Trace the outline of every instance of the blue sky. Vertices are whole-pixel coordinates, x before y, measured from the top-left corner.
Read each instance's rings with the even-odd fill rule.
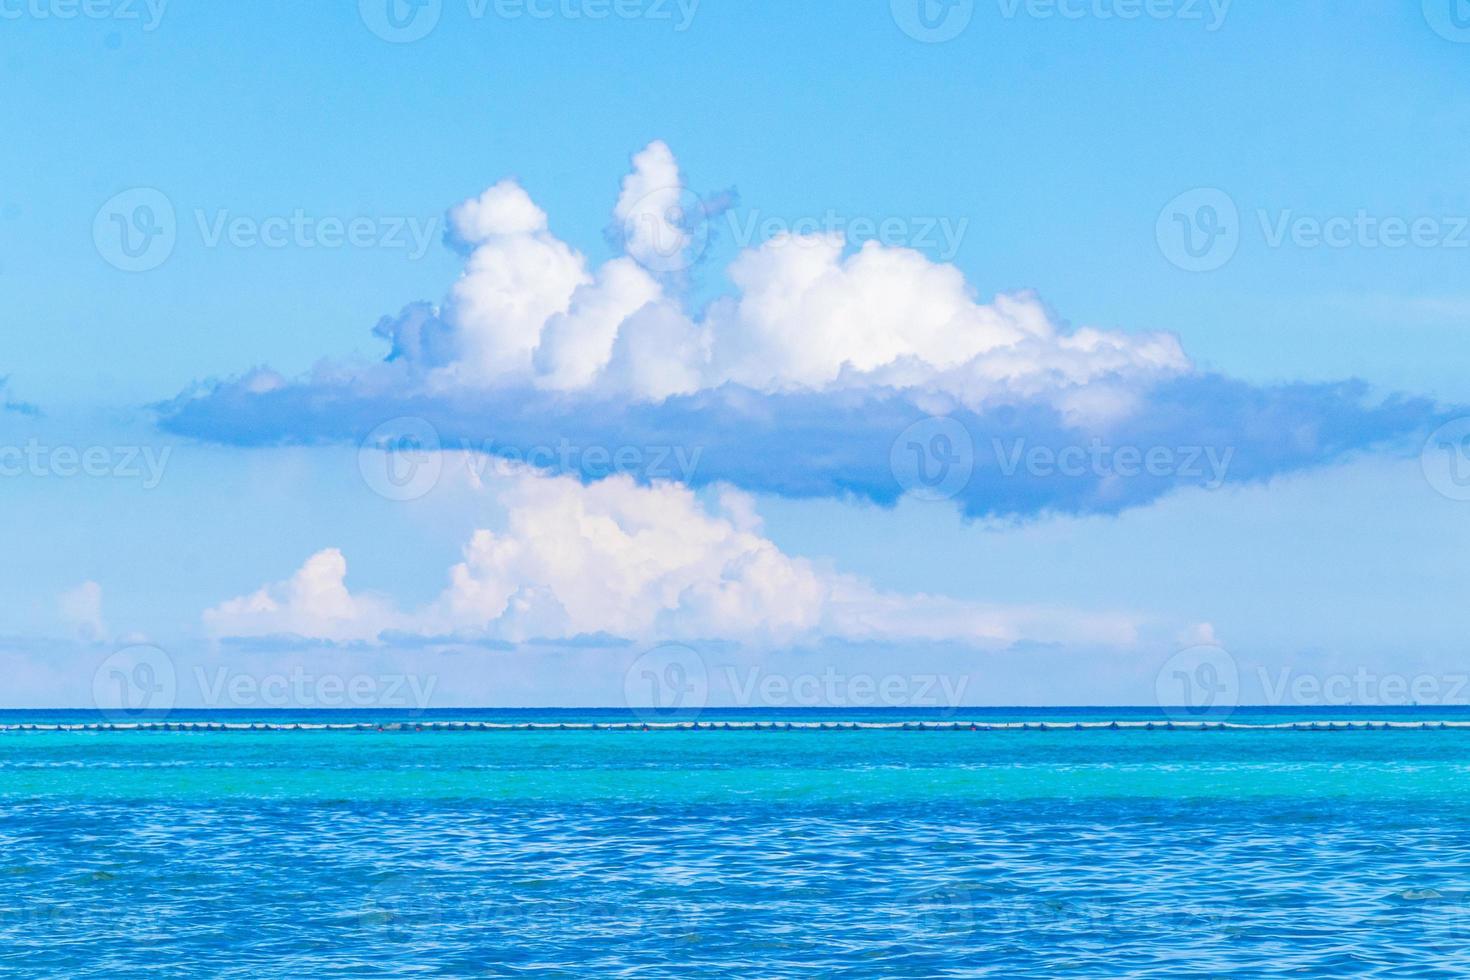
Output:
[[[374,34],[375,5],[100,3],[80,18],[56,0],[26,0],[1,19],[0,287],[6,299],[0,444],[101,447],[98,476],[63,475],[65,460],[0,479],[16,557],[0,565],[0,622],[20,704],[82,703],[98,661],[141,641],[166,649],[184,678],[197,661],[257,673],[303,662],[431,672],[448,702],[616,703],[631,656],[664,640],[775,669],[925,670],[978,678],[969,701],[1146,701],[1167,658],[1206,639],[1256,677],[1256,665],[1318,664],[1317,670],[1451,671],[1462,635],[1466,506],[1425,475],[1424,440],[1470,402],[1460,354],[1470,305],[1468,45],[1436,3],[1156,3],[1132,20],[1127,2],[957,4],[966,26],[944,42],[916,40],[905,3],[659,3],[519,5],[444,0],[426,37],[398,44]],[[546,499],[628,526],[645,506],[651,456],[619,492],[590,497],[583,463],[488,480],[452,455],[432,492],[408,502],[386,499],[364,481],[358,444],[376,423],[426,417],[443,445],[524,450],[566,435],[581,443],[706,453],[655,511],[689,513],[671,541],[704,529],[707,552],[669,572],[705,604],[629,618],[523,555],[466,560],[477,532],[530,552],[566,520]],[[564,245],[589,279],[620,260],[656,285],[665,313],[623,333],[628,363],[578,388],[495,380],[494,283],[452,302],[466,264],[538,263]],[[993,350],[958,374],[902,374],[876,354],[859,379],[822,376],[825,353],[855,365],[923,317],[879,317],[883,297],[939,303],[953,281],[964,283],[934,331],[1012,331],[1045,320],[1001,391],[988,388]],[[730,265],[783,229],[881,237],[832,261],[839,282],[778,315],[734,311],[742,297],[780,298],[780,263]],[[907,427],[936,415],[959,422],[981,464],[962,487],[919,500],[889,454]],[[704,218],[674,265],[653,263],[629,235],[642,194],[615,215],[630,170],[657,192],[670,172]],[[1171,453],[1161,477],[1002,471],[1005,451],[1087,445],[1092,438]],[[110,204],[161,201],[174,213],[167,259],[134,273],[107,243]],[[351,608],[324,625],[269,589],[339,552]],[[467,613],[448,581],[462,562],[479,590],[511,581],[525,619]],[[395,319],[399,358],[373,327],[419,301],[457,354],[442,356]],[[688,359],[660,360],[684,325],[715,338],[713,360],[680,388]],[[1188,272],[1175,214],[1208,245],[1209,203],[1233,230]],[[975,354],[949,334],[895,340],[923,364]],[[1223,479],[1178,472],[1193,446],[1235,452]],[[810,588],[828,598],[792,609],[751,596]],[[545,216],[545,228],[517,225],[521,197],[479,195],[510,185]],[[1099,332],[1109,357],[1067,346],[1083,327]],[[269,616],[226,608],[261,592],[279,608]],[[354,219],[368,221],[357,244],[321,244]],[[650,288],[642,278],[606,288],[609,297]],[[629,162],[653,144],[670,157]]]

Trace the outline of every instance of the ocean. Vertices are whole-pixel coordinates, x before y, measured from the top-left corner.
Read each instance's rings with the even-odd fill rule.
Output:
[[[239,712],[186,712],[122,722],[83,712],[0,712],[0,974],[9,977],[1198,977],[1459,977],[1470,971],[1470,712],[1465,709],[1240,710],[1200,725],[1146,709],[959,709],[955,711],[706,711],[696,719],[648,718],[625,711]]]

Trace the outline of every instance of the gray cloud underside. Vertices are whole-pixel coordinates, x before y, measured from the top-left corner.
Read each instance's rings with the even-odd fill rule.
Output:
[[[620,447],[629,447],[620,468],[644,480],[670,477],[698,486],[724,482],[749,491],[799,498],[855,498],[891,506],[905,491],[889,462],[897,437],[933,411],[932,397],[922,392],[880,389],[860,392],[765,394],[734,386],[644,404],[510,389],[431,397],[374,389],[352,381],[303,383],[261,392],[231,381],[159,406],[160,425],[169,432],[216,443],[242,446],[356,444],[386,420],[407,416],[429,420],[446,449],[468,449],[522,459],[541,446],[533,461],[549,470],[593,480],[608,476]],[[1212,374],[1194,374],[1148,387],[1126,420],[1088,427],[1069,425],[1049,403],[1018,401],[977,412],[960,406],[945,413],[965,427],[973,442],[973,475],[953,496],[969,517],[1028,518],[1046,513],[1113,514],[1152,502],[1173,489],[1250,483],[1333,463],[1364,450],[1418,451],[1417,439],[1448,415],[1428,399],[1397,396],[1374,398],[1364,382],[1299,383],[1262,387]],[[1112,466],[1120,447],[1135,447],[1141,455],[1158,448],[1162,471],[1117,477]],[[1067,471],[1048,463],[1047,452],[1107,449],[1101,466],[1073,451]]]

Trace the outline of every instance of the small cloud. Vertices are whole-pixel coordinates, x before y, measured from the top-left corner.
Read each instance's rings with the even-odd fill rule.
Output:
[[[0,411],[8,412],[34,418],[40,417],[42,413],[38,406],[14,399],[8,392],[9,380],[8,376],[0,376]]]
[[[104,642],[108,637],[109,631],[103,617],[103,598],[101,586],[94,581],[87,581],[61,594],[58,599],[58,605],[61,616],[78,638],[86,642]]]
[[[1177,638],[1179,643],[1184,647],[1203,646],[1219,646],[1220,644],[1213,624],[1209,622],[1201,622],[1190,627],[1180,633]]]

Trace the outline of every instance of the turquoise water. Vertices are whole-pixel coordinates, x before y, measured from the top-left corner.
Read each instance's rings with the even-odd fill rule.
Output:
[[[0,976],[193,976],[856,977],[1463,977],[1470,961],[1470,729],[1299,730],[985,729],[1001,715],[975,715],[978,730],[570,730],[416,731],[422,720],[356,719],[364,728],[220,731],[4,731],[0,743]],[[575,724],[572,713],[482,713],[481,717]],[[0,724],[75,723],[85,717],[4,714]]]

